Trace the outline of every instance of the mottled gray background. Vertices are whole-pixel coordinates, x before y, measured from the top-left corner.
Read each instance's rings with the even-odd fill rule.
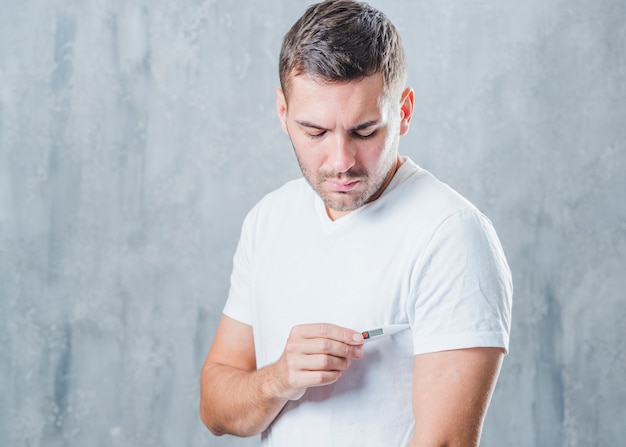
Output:
[[[282,35],[303,10],[308,1],[146,0],[0,0],[0,446],[252,446],[256,439],[214,438],[198,419],[198,375],[226,296],[232,256],[244,214],[264,193],[299,174],[288,140],[281,132],[274,112],[277,56]],[[402,139],[402,150],[476,203],[495,222],[514,274],[515,294],[512,342],[484,429],[483,446],[623,446],[626,394],[626,4],[620,0],[480,0],[381,0],[371,2],[389,14],[403,35],[418,106],[410,134]]]

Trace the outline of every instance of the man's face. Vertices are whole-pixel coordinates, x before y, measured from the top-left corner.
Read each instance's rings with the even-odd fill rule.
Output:
[[[338,83],[323,83],[304,75],[292,77],[288,105],[282,92],[278,91],[277,106],[283,129],[288,133],[301,169],[306,179],[323,200],[331,218],[336,219],[377,198],[393,176],[398,158],[398,138],[407,131],[413,104],[413,91],[406,89],[401,98],[390,99],[384,92],[382,75],[376,74],[357,81]]]

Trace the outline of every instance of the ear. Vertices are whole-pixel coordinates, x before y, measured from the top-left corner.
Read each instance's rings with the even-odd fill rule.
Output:
[[[286,122],[287,116],[287,104],[286,99],[284,93],[282,89],[278,88],[276,92],[276,104],[277,112],[282,128],[285,133],[288,133],[287,128]]]
[[[400,135],[404,135],[408,132],[414,109],[414,91],[410,88],[406,88],[402,94],[400,103],[401,113],[400,131]]]

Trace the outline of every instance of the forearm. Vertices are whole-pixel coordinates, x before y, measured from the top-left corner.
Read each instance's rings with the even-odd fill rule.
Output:
[[[200,412],[202,420],[212,433],[216,435],[230,434],[243,437],[256,435],[266,429],[286,404],[287,400],[276,397],[273,392],[271,367],[253,371],[247,371],[220,364],[209,364],[203,369],[201,379],[201,393]]]

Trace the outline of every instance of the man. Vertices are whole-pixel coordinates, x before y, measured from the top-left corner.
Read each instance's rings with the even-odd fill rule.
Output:
[[[395,28],[383,14],[362,2],[332,0],[312,5],[285,36],[279,62],[281,88],[277,93],[277,108],[282,127],[291,140],[304,178],[287,183],[261,200],[246,218],[235,257],[229,296],[201,375],[201,418],[213,434],[262,435],[263,446],[475,446],[508,343],[512,286],[507,264],[491,223],[470,203],[398,152],[399,138],[408,131],[414,105],[414,92],[405,86],[406,70],[403,49]],[[408,328],[391,335],[385,333],[391,325]]]

